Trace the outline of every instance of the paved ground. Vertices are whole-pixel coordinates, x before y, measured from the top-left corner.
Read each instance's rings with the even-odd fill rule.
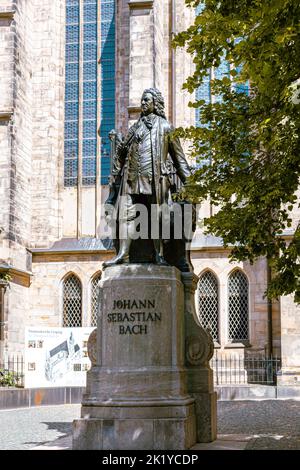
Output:
[[[247,449],[287,449],[300,450],[300,401],[294,400],[264,400],[260,401],[242,401],[218,402],[218,439],[212,444],[197,444],[194,449],[234,449],[238,450]],[[0,449],[67,449],[71,447],[71,441],[70,437],[72,420],[80,416],[80,405],[61,405],[48,407],[36,407],[28,409],[6,410],[0,411]]]
[[[256,401],[252,400],[250,401],[234,401],[218,402],[218,440],[211,444],[202,444],[194,447],[200,449],[241,449],[300,450],[300,400],[266,400]]]
[[[54,442],[59,438],[70,434],[71,430],[71,424],[74,419],[80,417],[80,405],[61,405],[57,406],[52,406],[25,408],[12,410],[0,410],[0,449],[30,449],[34,447],[42,445],[48,442]]]

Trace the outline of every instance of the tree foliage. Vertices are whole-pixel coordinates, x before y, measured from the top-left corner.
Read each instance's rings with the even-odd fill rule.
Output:
[[[229,61],[231,74],[211,80],[211,90],[214,95],[223,98],[209,104],[202,100],[191,102],[190,106],[200,109],[201,126],[178,130],[179,136],[193,140],[192,156],[196,158],[199,164],[185,190],[185,195],[198,203],[209,197],[212,205],[219,207],[216,213],[205,221],[206,231],[223,238],[224,246],[232,246],[231,260],[250,260],[251,263],[260,256],[266,256],[273,269],[273,277],[268,292],[269,298],[294,293],[296,302],[300,302],[300,226],[293,214],[300,213],[297,191],[299,185],[300,165],[300,142],[299,138],[300,118],[300,0],[208,0],[204,1],[186,0],[187,7],[196,8],[202,5],[202,11],[195,16],[194,24],[174,38],[174,47],[185,47],[193,57],[196,72],[185,81],[184,88],[193,92],[200,86],[211,67],[218,67],[223,60]],[[240,93],[240,85],[246,82],[250,83],[250,94]],[[204,164],[210,158],[211,164]]]

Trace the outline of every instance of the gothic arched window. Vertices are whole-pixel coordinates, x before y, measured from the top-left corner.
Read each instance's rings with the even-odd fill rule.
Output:
[[[80,280],[73,274],[71,274],[65,278],[63,282],[63,327],[82,327],[82,289]]]
[[[231,341],[241,341],[250,339],[248,330],[249,325],[248,290],[248,281],[246,275],[239,270],[236,270],[230,274],[228,282],[228,294],[229,298],[228,300],[229,304],[228,313],[228,339]]]
[[[94,277],[91,282],[91,326],[97,326],[97,316],[98,296],[98,284],[101,278],[101,273],[97,273]]]
[[[214,341],[219,342],[219,307],[218,282],[216,277],[211,271],[207,271],[201,275],[198,284],[198,305],[199,319],[201,324],[205,329],[209,328],[212,335]]]

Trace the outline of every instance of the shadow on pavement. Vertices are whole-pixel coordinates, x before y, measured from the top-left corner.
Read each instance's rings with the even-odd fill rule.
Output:
[[[60,433],[62,434],[58,436],[55,439],[55,440],[63,438],[70,435],[72,432],[72,423],[68,422],[41,422],[46,425],[47,425],[47,430],[54,430]],[[35,441],[25,442],[24,444],[40,445],[44,445],[49,443],[49,440],[45,441],[40,440],[42,441]]]

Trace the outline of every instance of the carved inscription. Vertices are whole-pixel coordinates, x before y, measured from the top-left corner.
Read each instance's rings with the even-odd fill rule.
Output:
[[[118,333],[121,335],[127,334],[129,335],[148,334],[149,325],[154,322],[161,322],[161,313],[156,311],[156,304],[154,299],[140,299],[136,300],[126,299],[119,299],[113,301],[113,307],[111,312],[107,314],[107,319],[108,323],[116,323],[118,326]]]

